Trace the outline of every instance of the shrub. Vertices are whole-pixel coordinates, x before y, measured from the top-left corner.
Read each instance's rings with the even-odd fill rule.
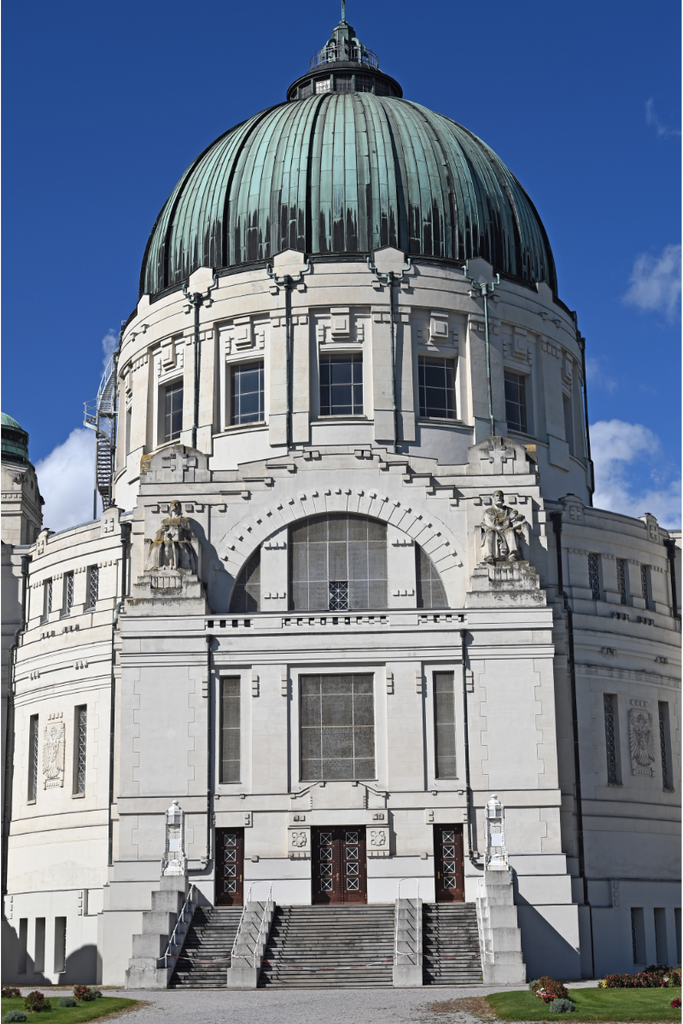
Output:
[[[564,998],[559,998],[552,1001],[549,1006],[549,1011],[552,1013],[564,1013],[573,1012],[575,1009],[575,1005],[571,1000]]]
[[[98,998],[102,998],[103,996],[101,991],[97,989],[92,989],[92,993],[94,998],[96,999]]]
[[[549,977],[545,976],[530,984],[531,991],[539,998],[543,1000],[546,1004],[551,1002],[555,999],[568,999],[568,992],[565,986],[561,983]]]
[[[3,998],[19,998],[21,995],[20,989],[16,987],[3,986],[1,990],[1,994]]]
[[[601,981],[600,986],[604,988],[643,988],[666,987],[679,987],[681,983],[681,966],[672,968],[659,965],[652,965],[635,975],[625,974],[609,974]]]
[[[74,997],[78,1000],[82,1002],[92,1001],[100,995],[102,995],[98,991],[82,985],[74,985],[73,989]]]
[[[672,1000],[670,1004],[672,1008],[680,1008],[681,1006],[681,998],[676,998]]]
[[[28,994],[24,1001],[24,1006],[27,1011],[36,1013],[43,1012],[49,1012],[52,1008],[50,1000],[46,998],[42,992],[35,990]]]
[[[70,996],[66,996],[59,999],[57,1005],[59,1007],[74,1007],[78,1006],[78,1002],[74,997]]]
[[[11,1010],[2,1017],[2,1024],[12,1024],[12,1022],[27,1022],[27,1014],[20,1010]],[[3,988],[3,995],[5,990]]]

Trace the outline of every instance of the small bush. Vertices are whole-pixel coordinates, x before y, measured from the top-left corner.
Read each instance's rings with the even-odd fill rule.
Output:
[[[672,1000],[670,1004],[672,1008],[680,1008],[681,1006],[681,998],[676,998]]]
[[[2,1017],[2,1024],[13,1024],[13,1022],[27,1022],[27,1014],[20,1010],[11,1010]]]
[[[27,1011],[35,1013],[44,1012],[49,1012],[52,1008],[51,1001],[45,997],[42,992],[35,990],[28,994],[24,1001],[24,1006]]]
[[[81,1002],[85,1002],[92,1001],[96,998],[102,995],[98,991],[82,985],[74,985],[73,989],[74,997]]]
[[[21,995],[20,989],[16,987],[3,986],[1,990],[1,994],[3,998],[19,998]]]
[[[571,1000],[564,998],[559,998],[552,1001],[549,1006],[549,1011],[552,1013],[567,1013],[575,1011],[575,1005]]]
[[[92,994],[95,999],[104,997],[101,991],[97,989],[92,989]]]
[[[78,1002],[74,997],[70,996],[66,996],[59,999],[57,1005],[59,1007],[74,1007],[78,1006]]]
[[[600,984],[601,988],[640,988],[677,987],[681,986],[681,966],[669,967],[658,965],[652,965],[635,975],[625,974],[607,974]]]
[[[562,983],[556,981],[550,977],[544,976],[531,984],[530,989],[537,997],[541,999],[547,1004],[556,999],[568,999],[568,991]]]

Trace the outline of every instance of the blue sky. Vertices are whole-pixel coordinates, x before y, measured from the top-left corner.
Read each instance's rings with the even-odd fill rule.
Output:
[[[85,435],[79,432],[83,401],[94,397],[102,369],[103,338],[114,336],[137,302],[139,264],[154,219],[184,168],[218,135],[257,111],[284,99],[287,85],[307,69],[309,56],[323,45],[340,14],[336,0],[246,4],[225,0],[192,6],[173,0],[117,0],[117,4],[4,0],[3,407],[30,432],[32,460],[40,464],[50,527],[57,528],[88,518],[90,478]],[[396,0],[392,5],[348,0],[347,16],[363,42],[379,54],[381,67],[400,81],[406,96],[466,125],[495,150],[527,189],[545,223],[556,259],[561,299],[577,313],[589,360],[589,402],[598,474],[597,504],[637,515],[648,510],[673,527],[678,517],[680,278],[680,16],[678,0],[569,0],[472,3],[461,0]]]

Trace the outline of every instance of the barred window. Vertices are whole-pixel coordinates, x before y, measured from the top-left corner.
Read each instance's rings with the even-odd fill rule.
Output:
[[[644,912],[643,908],[631,907],[631,923],[632,941],[633,959],[634,965],[647,963],[645,936],[645,931]]]
[[[39,715],[31,715],[29,723],[28,766],[28,775],[27,798],[29,802],[35,802],[37,797],[39,754]]]
[[[660,701],[658,705],[659,716],[660,750],[662,771],[663,789],[666,791],[674,791],[672,756],[670,734],[669,703]]]
[[[640,565],[641,585],[641,590],[646,609],[651,609],[650,567],[645,565]]]
[[[236,425],[263,422],[265,417],[264,406],[264,363],[260,360],[231,366],[231,425]]]
[[[617,583],[622,605],[626,605],[628,603],[627,598],[627,566],[626,559],[620,558],[616,559]]]
[[[251,612],[260,610],[260,548],[247,560],[236,580],[230,602],[230,610],[234,612]]]
[[[439,574],[431,559],[421,547],[415,544],[416,564],[417,607],[431,609],[447,608],[448,604],[444,587]]]
[[[290,528],[290,586],[291,602],[293,610],[355,610],[387,607],[387,589],[386,525],[362,516],[334,513],[323,516],[308,518]]]
[[[164,412],[163,427],[163,441],[167,442],[179,438],[182,429],[184,389],[182,380],[178,380],[166,386],[163,390],[163,408]]]
[[[588,566],[589,586],[593,600],[599,601],[601,597],[600,574],[600,556],[595,553],[588,553]]]
[[[451,359],[434,357],[418,356],[419,416],[426,418],[443,418],[452,419],[456,418],[455,393],[455,362]]]
[[[331,87],[330,79],[323,79],[315,82],[315,90],[316,94],[321,94],[329,92]]]
[[[356,92],[373,92],[373,80],[371,77],[363,75],[355,75],[356,83]]]
[[[373,779],[375,775],[373,675],[368,674],[306,675],[300,677],[301,749],[301,777],[303,781],[319,781]]]
[[[69,615],[74,601],[74,574],[72,570],[64,574],[64,599],[62,613],[64,615]]]
[[[604,703],[605,737],[606,745],[607,777],[608,785],[621,785],[621,776],[619,758],[618,718],[617,705],[617,695],[604,693],[603,697]]]
[[[351,353],[335,354],[323,354],[320,358],[320,416],[363,415],[363,371],[362,354]]]
[[[87,571],[87,608],[95,608],[98,599],[99,583],[99,567],[96,565],[90,565]]]
[[[74,795],[85,795],[87,742],[87,705],[75,707],[74,724],[74,767],[73,790]]]
[[[352,91],[353,87],[353,82],[352,75],[348,74],[337,74],[335,77],[335,87],[336,91]]]
[[[235,783],[240,781],[241,754],[240,741],[240,676],[221,678],[220,765],[220,783]]]
[[[44,581],[43,588],[43,619],[46,619],[52,610],[53,581],[51,578]]]
[[[526,377],[505,369],[504,376],[505,399],[506,409],[506,418],[509,429],[515,430],[523,433],[527,433],[527,411],[526,388]]]
[[[456,737],[454,672],[433,672],[433,686],[435,725],[436,779],[456,779]]]

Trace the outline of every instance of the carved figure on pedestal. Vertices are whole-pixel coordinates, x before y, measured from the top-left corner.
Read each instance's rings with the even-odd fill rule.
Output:
[[[493,496],[493,503],[484,513],[484,520],[478,527],[481,537],[481,545],[485,550],[484,561],[493,565],[497,561],[515,561],[523,559],[520,543],[522,537],[529,544],[529,525],[523,515],[505,504],[503,491],[497,489]]]
[[[633,708],[629,712],[629,733],[632,774],[654,776],[655,748],[652,715],[648,712]]]
[[[57,722],[47,726],[44,732],[43,761],[44,789],[63,786],[64,770],[64,749],[65,727],[63,722]]]
[[[169,516],[162,520],[161,528],[157,532],[154,540],[149,542],[150,546],[148,554],[146,568],[150,570],[168,568],[193,573],[197,573],[197,560],[192,541],[193,533],[190,521],[183,516],[180,502],[176,500],[171,503]]]

